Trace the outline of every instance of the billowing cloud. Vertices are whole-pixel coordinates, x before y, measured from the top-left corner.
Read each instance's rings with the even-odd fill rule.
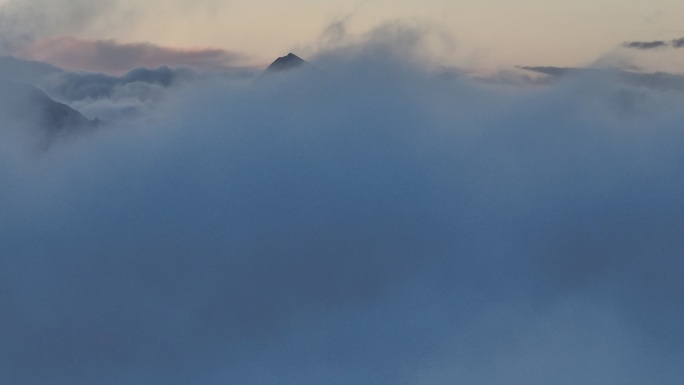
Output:
[[[221,49],[180,49],[160,46],[149,43],[121,43],[111,40],[92,41],[70,37],[61,37],[38,43],[23,51],[21,55],[36,60],[45,61],[67,69],[112,73],[122,73],[138,67],[181,66],[193,67],[206,69],[226,67],[240,55]]]
[[[53,76],[40,85],[54,98],[68,103],[87,115],[109,121],[137,114],[150,109],[161,102],[166,92],[166,88],[180,86],[184,83],[195,79],[199,76],[190,69],[172,69],[168,67],[160,67],[155,69],[143,68],[138,68],[120,76],[112,76],[100,73],[70,72],[65,71],[57,76]]]
[[[503,90],[423,66],[406,48],[415,41],[403,35],[384,44],[381,56],[368,45],[309,58],[321,71],[291,71],[251,86],[222,79],[181,88],[167,87],[165,101],[155,114],[111,126],[89,137],[63,144],[39,156],[23,151],[32,138],[0,125],[0,368],[0,382],[10,384],[304,384],[529,384],[680,385],[684,379],[683,283],[684,183],[681,155],[684,94],[629,86],[619,78],[583,72],[543,88]]]

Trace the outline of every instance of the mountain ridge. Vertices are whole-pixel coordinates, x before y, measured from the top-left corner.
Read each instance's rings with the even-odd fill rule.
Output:
[[[76,110],[66,104],[58,102],[49,97],[46,93],[34,85],[0,78],[0,117],[11,126],[34,130],[39,133],[47,147],[59,137],[80,133],[86,133],[100,126],[101,121],[97,119],[91,120]]]

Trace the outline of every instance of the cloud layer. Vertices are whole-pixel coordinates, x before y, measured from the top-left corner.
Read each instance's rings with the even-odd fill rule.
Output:
[[[58,36],[76,34],[98,25],[105,25],[111,21],[116,21],[119,27],[123,27],[133,19],[132,15],[120,13],[119,7],[123,1],[118,0],[9,0],[0,4],[0,52],[4,54],[14,53],[40,40]]]
[[[112,126],[93,135],[58,146],[41,155],[25,151],[32,138],[16,130],[0,129],[0,382],[23,384],[393,384],[680,384],[684,378],[683,320],[684,179],[681,93],[656,91],[624,85],[617,78],[582,74],[541,89],[515,89],[481,85],[452,73],[431,71],[410,54],[416,41],[384,34],[382,56],[368,44],[311,59],[320,70],[292,72],[248,87],[224,78],[181,88],[165,88],[165,100],[154,115]]]
[[[22,52],[22,56],[35,60],[46,61],[67,69],[111,73],[123,73],[135,68],[142,67],[156,68],[162,66],[180,66],[193,67],[201,69],[215,69],[228,67],[239,55],[220,49],[180,49],[160,46],[148,43],[121,43],[111,40],[92,41],[70,37],[62,37],[48,40],[33,45]]]

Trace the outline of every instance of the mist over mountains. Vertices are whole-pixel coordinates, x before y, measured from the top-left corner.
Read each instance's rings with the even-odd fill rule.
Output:
[[[98,73],[68,71],[44,62],[26,60],[10,56],[1,56],[0,61],[0,113],[9,121],[23,129],[31,130],[41,144],[47,146],[57,137],[77,136],[100,126],[105,122],[129,120],[153,113],[154,107],[159,106],[168,88],[180,87],[192,81],[199,82],[207,79],[236,78],[250,78],[250,72],[245,70],[214,72],[201,72],[188,68],[171,68],[164,66],[157,68],[136,68],[120,76]]]
[[[42,146],[49,146],[52,141],[58,137],[83,133],[94,129],[99,125],[99,121],[87,119],[77,111],[65,104],[56,102],[50,98],[41,90],[31,85],[4,80],[0,80],[0,118],[4,122],[11,122],[5,126],[17,126],[4,128],[8,129],[31,130],[34,135],[43,137],[40,141]]]
[[[0,115],[0,362],[0,383],[17,384],[383,384],[681,384],[684,379],[683,282],[684,219],[683,95],[679,90],[643,87],[616,77],[581,73],[539,86],[515,86],[482,82],[429,63],[421,54],[420,40],[385,34],[338,49],[322,51],[305,59],[319,69],[314,76],[300,67],[275,74],[274,81],[251,82],[260,72],[206,72],[173,68],[139,69],[122,76],[69,72],[40,62],[14,66],[15,59],[0,61],[4,78],[28,79],[54,101],[109,123],[76,140],[62,142],[39,154],[26,150],[34,139],[7,129],[23,120],[9,113]]]

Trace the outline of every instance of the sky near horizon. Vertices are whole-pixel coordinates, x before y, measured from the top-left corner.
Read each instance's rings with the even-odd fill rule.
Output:
[[[275,57],[291,51],[306,55],[316,51],[323,33],[330,25],[344,23],[346,35],[356,36],[385,23],[397,21],[425,26],[450,40],[440,59],[446,63],[475,68],[504,68],[518,65],[586,66],[613,52],[625,41],[671,40],[684,36],[684,29],[680,24],[684,9],[684,2],[671,0],[644,1],[640,0],[621,1],[605,0],[565,2],[532,0],[509,1],[495,0],[476,1],[472,0],[450,1],[441,0],[401,1],[378,0],[347,2],[336,0],[321,1],[295,0],[287,2],[268,0],[258,2],[202,0],[149,1],[144,4],[129,0],[102,1],[64,0],[5,0],[0,3],[4,40],[9,33],[23,40],[23,56],[40,59],[48,57],[43,52],[55,38],[72,37],[85,40],[113,40],[122,44],[148,43],[176,49],[220,49],[232,53],[236,63],[252,65],[265,65]]]

